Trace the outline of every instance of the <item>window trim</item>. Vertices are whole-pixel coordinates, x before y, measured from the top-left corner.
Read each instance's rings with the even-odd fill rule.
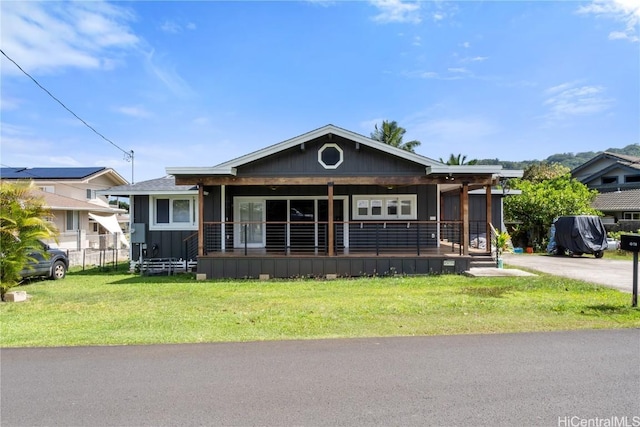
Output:
[[[75,210],[67,210],[66,212],[65,225],[65,231],[76,231],[80,230],[80,216],[79,211]],[[71,221],[72,228],[69,228],[69,225]]]
[[[325,169],[335,170],[343,163],[344,159],[344,153],[342,149],[335,143],[325,143],[318,151],[318,161],[321,166]],[[335,148],[338,152],[340,157],[338,162],[334,165],[329,165],[324,162],[322,158],[322,153],[328,148]]]
[[[93,200],[97,199],[97,190],[89,188],[87,188],[86,191],[86,198],[89,200]]]
[[[378,194],[374,195],[352,195],[352,220],[417,220],[417,194],[391,194],[383,195]],[[410,213],[406,215],[402,215],[402,202],[410,202]],[[395,206],[397,214],[393,215],[389,215],[388,211],[390,206]],[[380,207],[381,211],[380,215],[375,215],[371,212],[374,207]],[[359,214],[359,209],[366,207],[367,211],[366,215]],[[393,203],[395,200],[395,205]]]
[[[640,220],[640,212],[632,211],[625,211],[623,214],[622,220],[627,221],[635,221]]]
[[[149,230],[198,230],[199,213],[197,197],[194,195],[159,195],[155,196],[149,196]],[[191,222],[173,222],[173,205],[175,200],[188,200],[191,218]],[[157,223],[157,200],[164,200],[169,199],[169,223]]]

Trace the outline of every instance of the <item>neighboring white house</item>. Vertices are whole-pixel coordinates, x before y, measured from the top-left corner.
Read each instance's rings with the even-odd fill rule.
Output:
[[[130,247],[125,233],[129,224],[127,211],[110,206],[106,197],[98,194],[99,191],[117,185],[128,184],[126,180],[113,169],[104,167],[80,167],[60,168],[37,168],[0,168],[0,181],[22,181],[29,180],[34,182],[51,213],[51,220],[60,232],[57,243],[61,248],[74,250]],[[121,224],[125,226],[124,231]]]

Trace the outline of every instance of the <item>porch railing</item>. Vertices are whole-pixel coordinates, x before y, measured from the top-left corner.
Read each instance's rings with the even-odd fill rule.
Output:
[[[204,222],[203,238],[204,254],[227,253],[247,255],[259,252],[288,255],[301,254],[325,255],[329,253],[329,242],[333,240],[333,254],[373,254],[377,255],[406,253],[419,255],[435,250],[462,253],[462,223],[458,221],[334,221],[333,239],[329,239],[329,224],[325,221],[299,221],[285,222],[272,221],[268,222]],[[184,242],[187,253],[197,252],[197,233],[188,237]]]

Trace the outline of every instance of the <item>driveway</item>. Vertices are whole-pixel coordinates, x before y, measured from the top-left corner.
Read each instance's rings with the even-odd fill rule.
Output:
[[[578,257],[544,255],[532,254],[512,254],[508,253],[503,256],[505,265],[513,267],[520,267],[554,275],[577,279],[614,288],[626,292],[632,293],[633,273],[633,261],[607,259],[606,255],[599,259],[589,255]]]
[[[510,426],[555,426],[584,425],[597,419],[628,426],[640,424],[640,329],[565,332],[390,338],[172,345],[1,349],[2,367],[0,372],[1,426]]]

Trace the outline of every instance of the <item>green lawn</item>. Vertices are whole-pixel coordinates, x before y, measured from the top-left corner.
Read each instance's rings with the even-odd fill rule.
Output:
[[[355,337],[493,333],[576,329],[640,327],[640,309],[631,307],[631,295],[581,282],[552,276],[523,277],[473,278],[455,275],[350,279],[327,281],[316,280],[226,281],[197,281],[190,275],[167,277],[143,277],[123,272],[71,272],[65,280],[34,282],[16,289],[27,291],[31,299],[21,303],[0,303],[0,347],[178,343]]]

